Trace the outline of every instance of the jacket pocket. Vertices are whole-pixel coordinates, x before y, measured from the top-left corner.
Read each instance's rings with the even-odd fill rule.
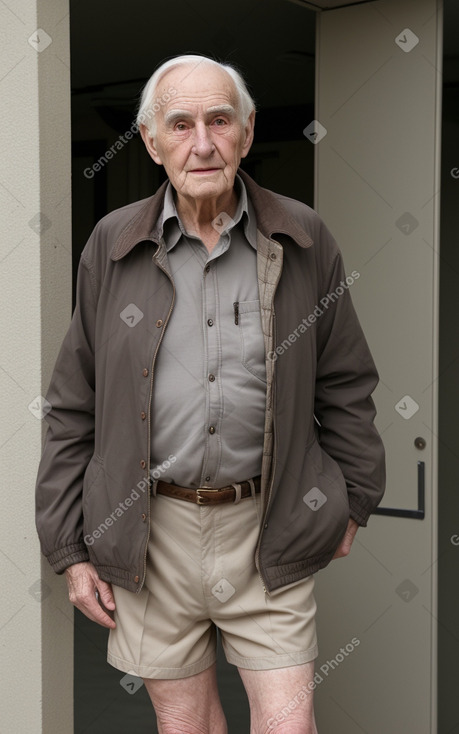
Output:
[[[266,383],[265,353],[264,340],[262,329],[259,300],[238,302],[238,317],[240,330],[241,352],[241,361],[244,367],[253,375]]]
[[[300,476],[293,486],[287,483],[284,492],[280,491],[277,496],[273,516],[278,518],[277,522],[282,530],[276,532],[274,546],[279,555],[276,563],[285,564],[301,563],[335,551],[343,538],[349,519],[349,503],[347,489],[344,477],[340,468],[335,460],[325,452],[315,439],[310,446],[306,447]]]
[[[310,511],[309,516],[310,523],[316,523],[320,532],[321,542],[320,552],[325,552],[337,549],[345,533],[349,518],[349,501],[346,483],[342,472],[337,462],[326,452],[322,448],[316,439],[308,450],[307,457],[311,479],[314,483],[304,494],[303,501],[306,506],[306,512]]]

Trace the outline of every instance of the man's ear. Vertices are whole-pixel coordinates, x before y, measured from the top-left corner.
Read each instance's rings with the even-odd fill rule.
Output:
[[[157,150],[154,140],[149,130],[143,122],[139,127],[140,133],[144,143],[150,156],[158,165],[162,165],[162,161]]]
[[[244,136],[241,157],[246,157],[250,150],[254,137],[255,111],[252,111],[244,127]]]

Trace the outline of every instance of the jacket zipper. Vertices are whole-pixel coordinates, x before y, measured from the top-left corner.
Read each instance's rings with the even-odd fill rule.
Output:
[[[170,308],[167,316],[152,359],[151,369],[150,388],[148,404],[147,433],[148,438],[147,455],[147,473],[148,495],[148,510],[147,514],[148,530],[145,544],[142,581],[138,589],[139,593],[144,584],[146,575],[146,563],[150,530],[150,476],[151,446],[151,407],[153,390],[154,370],[157,354],[164,336],[165,331],[171,315],[175,301],[176,290],[174,282],[168,272],[159,263],[155,263],[166,275],[169,279],[173,287],[173,293]]]
[[[259,561],[261,541],[273,486],[275,473],[277,454],[276,449],[277,435],[275,427],[275,383],[274,378],[275,364],[274,362],[272,378],[272,409],[273,421],[272,425],[273,435],[273,456],[271,470],[271,477],[267,500],[262,519],[259,538],[256,550],[255,558],[255,562],[259,576],[263,586],[264,593],[269,596],[269,592],[266,587],[266,581],[261,573]],[[276,328],[274,306],[273,309],[273,344],[276,344]]]

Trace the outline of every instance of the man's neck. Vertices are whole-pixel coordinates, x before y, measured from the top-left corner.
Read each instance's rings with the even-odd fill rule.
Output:
[[[220,214],[225,213],[232,218],[235,214],[237,209],[238,201],[237,195],[235,189],[234,189],[218,199],[189,199],[178,194],[176,196],[176,209],[182,223],[187,233],[198,236],[202,240],[209,252],[213,250],[220,237],[220,231],[215,227],[213,223]]]

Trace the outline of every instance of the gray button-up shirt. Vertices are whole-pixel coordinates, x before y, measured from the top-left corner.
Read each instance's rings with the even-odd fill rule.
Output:
[[[225,215],[217,223],[222,229],[220,238],[211,255],[199,238],[186,232],[177,213],[171,184],[167,187],[161,221],[169,266],[176,288],[176,302],[159,351],[155,368],[152,413],[152,470],[173,455],[169,469],[161,469],[161,479],[186,487],[220,487],[256,476],[261,472],[266,389],[265,354],[261,322],[257,275],[256,238],[256,217],[241,177],[237,176],[235,182],[239,205],[233,219]]]

